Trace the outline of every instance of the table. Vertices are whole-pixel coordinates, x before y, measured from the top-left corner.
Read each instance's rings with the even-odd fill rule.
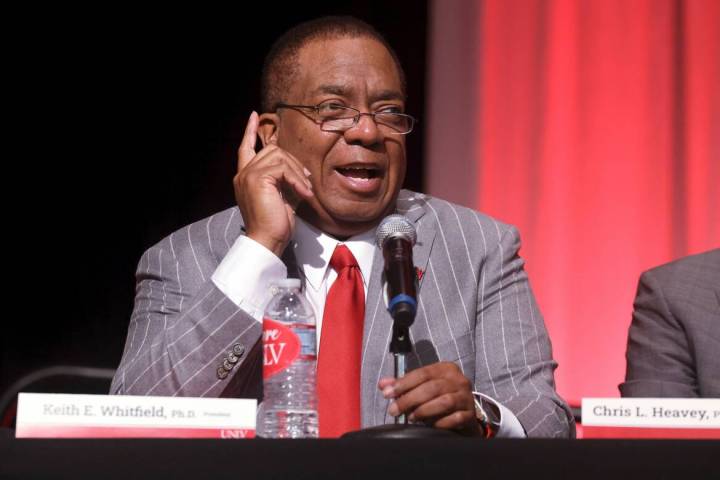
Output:
[[[720,478],[720,440],[618,440],[466,439],[379,440],[367,439],[272,440],[262,439],[241,440],[93,439],[61,440],[0,438],[0,478],[26,478],[47,477],[112,479],[167,478],[282,478],[305,479],[334,478],[435,478],[441,480],[460,478],[600,478],[613,480],[619,478],[689,478],[695,474],[705,478]]]

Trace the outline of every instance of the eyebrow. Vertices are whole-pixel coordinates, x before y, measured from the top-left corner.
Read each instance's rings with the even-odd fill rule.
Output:
[[[329,94],[347,97],[351,95],[351,89],[341,85],[333,84],[324,84],[315,89],[312,93],[313,95],[322,94]],[[370,103],[386,100],[394,100],[405,101],[405,95],[396,90],[386,89],[372,94],[370,98]]]
[[[341,96],[348,96],[350,91],[350,90],[343,86],[339,85],[324,84],[326,85],[321,85],[312,92],[312,94],[331,94]]]
[[[398,91],[394,90],[383,90],[371,96],[371,104],[377,101],[388,100],[396,100],[405,101],[405,95]]]

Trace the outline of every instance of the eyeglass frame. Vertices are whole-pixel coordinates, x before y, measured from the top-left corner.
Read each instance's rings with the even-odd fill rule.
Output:
[[[373,121],[378,125],[388,125],[377,121],[376,115],[387,115],[400,116],[410,121],[410,129],[406,132],[388,132],[394,135],[406,135],[412,132],[415,125],[419,120],[409,114],[392,112],[362,112],[356,108],[338,104],[336,106],[345,109],[353,111],[357,113],[352,117],[345,117],[337,119],[332,119],[312,118],[315,122],[319,123],[322,131],[339,132],[344,132],[357,126],[362,115],[373,117]],[[288,104],[280,102],[275,107],[274,112],[281,108],[294,109],[303,113],[303,109],[307,109],[314,110],[317,116],[320,117],[320,108],[324,105],[329,105],[322,103],[314,106],[310,105],[304,105]],[[328,130],[322,128],[327,121],[336,120],[348,119],[353,117],[353,124],[343,129],[335,128]]]

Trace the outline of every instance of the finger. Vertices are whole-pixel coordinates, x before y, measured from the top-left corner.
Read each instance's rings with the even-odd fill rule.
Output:
[[[312,186],[299,165],[288,158],[284,156],[283,161],[283,180],[292,186],[293,190],[303,198],[308,198],[313,195]],[[292,203],[294,209],[300,201],[299,200]]]
[[[288,159],[288,162],[291,167],[297,174],[301,178],[302,178],[308,188],[308,189],[312,190],[312,184],[309,179],[310,173],[308,169],[295,157],[287,151],[283,151],[286,155]]]
[[[470,433],[478,434],[480,429],[474,411],[460,410],[462,411],[456,411],[435,421],[432,425],[437,428],[445,429],[466,430]]]
[[[449,393],[447,382],[441,379],[432,379],[421,384],[411,390],[396,398],[394,402],[389,406],[388,413],[394,417],[402,413],[406,414],[411,412],[421,405],[430,401],[439,396]]]
[[[266,163],[276,155],[277,155],[277,151],[281,151],[280,148],[273,144],[268,144],[260,150],[249,160],[245,162],[242,168],[246,170],[256,165]]]
[[[463,396],[458,393],[447,393],[434,398],[418,406],[409,416],[409,420],[414,421],[428,421],[432,423],[438,419],[449,415],[456,411],[463,410],[468,410],[468,405]],[[474,405],[472,410],[474,413]]]
[[[378,383],[378,387],[382,392],[385,399],[390,399],[395,397],[394,389],[393,387],[396,382],[396,379],[391,377],[388,377],[380,379]]]
[[[257,131],[259,122],[259,118],[257,113],[253,111],[250,116],[240,145],[238,149],[238,171],[245,167],[256,154],[255,146],[257,139]]]
[[[311,175],[311,173],[300,160],[290,153],[286,151],[287,155],[291,158],[294,164],[298,166],[299,169],[306,178],[309,178]]]
[[[396,383],[392,387],[394,396],[398,397],[418,387],[418,386],[435,378],[443,378],[445,369],[441,367],[441,364],[436,363],[410,371],[402,377],[397,379]]]
[[[312,184],[309,179],[310,175],[310,171],[293,155],[283,149],[283,153],[287,156],[289,164],[291,165],[293,169],[297,172],[299,176],[305,179],[307,185],[309,189],[312,189]]]
[[[269,166],[284,163],[296,173],[298,177],[302,179],[308,189],[312,191],[312,185],[308,178],[309,172],[293,155],[279,147],[272,145],[268,145],[257,153],[257,154],[250,162],[245,165],[245,169],[258,169]]]
[[[450,383],[458,386],[458,388],[470,387],[470,383],[456,364],[452,362],[439,362],[413,370],[404,376],[398,379],[393,388],[395,396],[401,396],[421,384],[429,381],[433,379],[445,379]]]
[[[284,197],[288,202],[292,204],[292,195],[288,196],[287,187],[291,188],[293,193],[297,194],[299,197],[307,199],[313,196],[312,190],[308,183],[307,179],[296,171],[288,162],[281,159],[276,159],[272,164],[265,166],[258,166],[248,180],[250,181],[267,182],[284,193]]]
[[[378,384],[378,388],[381,390],[389,386],[393,386],[396,382],[396,378],[392,377],[384,377],[379,380]]]

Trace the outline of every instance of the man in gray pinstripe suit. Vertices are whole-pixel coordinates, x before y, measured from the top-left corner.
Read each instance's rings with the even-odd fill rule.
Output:
[[[411,420],[469,435],[483,434],[475,414],[483,405],[499,424],[498,436],[568,437],[575,434],[571,411],[555,391],[550,342],[518,253],[520,242],[516,229],[475,211],[418,193],[401,190],[406,168],[404,133],[412,129],[412,119],[405,115],[405,77],[393,50],[373,28],[355,19],[328,17],[297,26],[278,40],[268,56],[263,74],[263,115],[251,114],[238,155],[238,173],[233,180],[238,205],[181,229],[148,250],[139,262],[136,299],[123,358],[112,383],[112,394],[262,397],[260,332],[262,311],[270,283],[285,276],[300,277],[320,319],[326,292],[333,278],[328,268],[329,253],[339,242],[348,246],[359,262],[366,294],[361,367],[361,422],[364,427],[389,423],[396,414],[409,413]],[[392,379],[392,359],[387,350],[392,321],[383,304],[382,257],[373,246],[374,229],[382,218],[396,211],[414,223],[419,237],[412,254],[421,275],[417,318],[410,332],[415,351],[409,363],[415,368],[402,378]],[[263,148],[255,151],[257,137]]]

